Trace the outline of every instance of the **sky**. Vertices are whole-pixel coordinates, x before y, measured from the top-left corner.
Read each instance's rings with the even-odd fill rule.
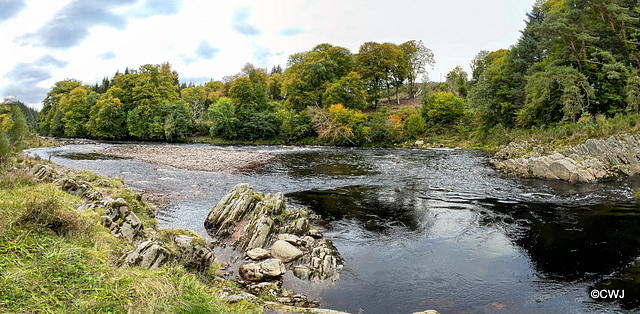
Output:
[[[137,69],[142,65],[169,62],[179,74],[181,82],[200,84],[238,73],[246,63],[269,70],[279,63],[284,69],[289,55],[310,50],[319,43],[326,43],[347,48],[354,54],[364,42],[389,42],[400,44],[410,40],[419,40],[435,54],[436,64],[429,72],[429,80],[439,81],[457,65],[470,72],[469,63],[479,51],[507,48],[516,43],[525,24],[526,13],[530,11],[536,0],[268,0],[241,0],[235,1],[193,0],[0,0],[0,97],[15,96],[21,101],[39,109],[42,101],[55,82],[70,78],[92,85],[128,68]]]

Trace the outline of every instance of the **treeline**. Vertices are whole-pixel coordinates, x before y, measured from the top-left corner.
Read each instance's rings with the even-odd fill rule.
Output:
[[[486,130],[494,128],[543,128],[559,124],[590,123],[597,114],[608,117],[628,113],[638,114],[640,99],[640,78],[637,71],[640,66],[640,8],[637,1],[619,0],[550,0],[537,2],[527,16],[526,25],[518,42],[508,49],[490,52],[481,51],[472,62],[472,76],[468,85],[470,106],[477,111],[480,126]]]
[[[560,128],[566,133],[578,126],[585,130],[599,127],[608,118],[628,116],[631,122],[640,110],[640,6],[636,0],[548,0],[537,2],[527,15],[526,26],[518,42],[508,49],[480,52],[472,61],[470,75],[458,66],[446,75],[446,82],[418,84],[418,80],[425,80],[427,69],[435,63],[433,53],[422,42],[413,40],[402,44],[366,42],[354,53],[343,47],[321,44],[308,51],[290,55],[285,69],[277,66],[268,71],[248,64],[237,74],[199,86],[182,83],[168,64],[149,65],[104,79],[101,85],[83,86],[79,81],[69,80],[56,83],[44,101],[44,107],[38,119],[38,131],[44,135],[110,139],[181,140],[194,135],[207,135],[233,141],[263,141],[271,143],[310,143],[344,145],[386,145],[421,138],[436,141],[448,140],[457,145],[462,141],[471,142],[466,146],[491,146],[509,142],[513,133]],[[406,101],[419,97],[421,106],[410,106],[397,110],[402,96]]]
[[[433,53],[419,41],[410,41],[400,45],[389,43],[365,43],[355,55],[345,48],[322,43],[309,51],[290,56],[286,70],[277,65],[269,71],[247,64],[238,74],[197,86],[180,82],[178,75],[167,63],[159,65],[145,65],[136,70],[129,70],[104,79],[101,84],[85,85],[76,80],[65,80],[56,83],[43,102],[43,108],[38,119],[38,132],[43,135],[63,137],[87,137],[103,139],[131,139],[181,141],[192,135],[209,135],[225,139],[246,141],[267,140],[284,143],[299,142],[303,137],[331,144],[357,144],[389,141],[394,143],[403,139],[402,118],[384,113],[380,116],[365,116],[361,110],[378,104],[385,91],[389,103],[393,89],[395,101],[399,103],[399,90],[403,88],[414,98],[417,91],[416,82],[420,75],[426,75],[426,68],[434,64]]]
[[[25,140],[29,133],[29,126],[23,110],[29,114],[26,115],[30,118],[35,111],[22,103],[15,101],[6,101],[0,104],[0,164],[6,162],[10,157],[13,151],[19,151],[25,147]]]

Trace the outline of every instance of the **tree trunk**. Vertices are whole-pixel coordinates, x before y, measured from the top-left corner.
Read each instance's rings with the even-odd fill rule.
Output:
[[[387,90],[388,102],[390,105],[390,86],[387,81],[386,86]]]
[[[399,106],[400,105],[399,98],[398,85],[400,84],[396,84],[395,88],[396,94],[396,102]]]

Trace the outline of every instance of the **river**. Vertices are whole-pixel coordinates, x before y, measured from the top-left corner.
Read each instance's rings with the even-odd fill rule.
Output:
[[[632,188],[640,187],[640,181],[633,179],[604,184],[576,184],[503,176],[492,169],[485,154],[480,151],[452,149],[415,150],[383,148],[275,147],[258,146],[228,147],[194,144],[182,145],[214,150],[226,149],[273,153],[278,157],[273,162],[260,168],[241,173],[215,173],[188,171],[131,160],[108,158],[97,155],[95,151],[119,144],[96,143],[92,144],[33,149],[30,153],[74,169],[86,169],[104,176],[121,177],[128,186],[147,192],[166,203],[157,212],[160,227],[188,229],[206,236],[203,222],[211,207],[236,184],[245,182],[266,193],[285,192],[288,207],[302,206],[309,207],[321,215],[325,236],[333,241],[345,260],[344,268],[336,282],[306,282],[286,274],[285,286],[320,300],[323,307],[355,313],[408,313],[436,308],[440,313],[553,313],[636,312],[640,310],[640,263],[634,265],[640,256],[640,204],[633,198]],[[592,299],[589,294],[595,289],[620,290],[625,298],[607,299]]]

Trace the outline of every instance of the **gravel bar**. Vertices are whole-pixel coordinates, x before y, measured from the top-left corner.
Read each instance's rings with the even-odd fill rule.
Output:
[[[256,153],[244,151],[228,150],[206,150],[197,148],[162,146],[140,145],[129,145],[110,148],[96,152],[100,154],[113,157],[133,159],[159,165],[166,165],[181,169],[189,170],[214,172],[246,170],[255,168],[267,163],[274,159],[276,155],[265,153]]]

